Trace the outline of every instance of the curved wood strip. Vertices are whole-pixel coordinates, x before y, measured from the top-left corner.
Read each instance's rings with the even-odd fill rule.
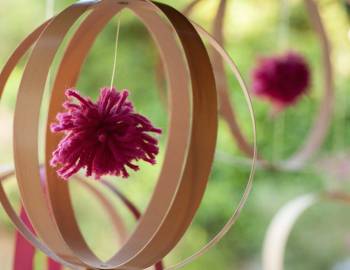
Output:
[[[290,234],[295,224],[302,214],[311,207],[320,201],[327,200],[350,204],[350,198],[349,194],[338,192],[327,192],[322,194],[308,194],[300,196],[289,202],[278,211],[271,222],[266,233],[262,253],[262,262],[264,270],[284,270],[284,256],[287,243]]]
[[[74,264],[71,264],[59,257],[48,248],[41,240],[37,239],[35,235],[28,229],[18,216],[14,210],[5,192],[1,183],[0,184],[0,199],[1,203],[5,210],[8,215],[17,228],[30,242],[47,255],[51,257],[72,269],[76,269],[78,267]],[[17,48],[7,62],[2,70],[0,74],[0,95],[2,95],[6,82],[9,76],[12,72],[17,63],[22,57],[26,52],[33,44],[42,32],[52,20],[49,20],[42,25],[38,28],[23,41]],[[80,3],[81,6],[88,7],[93,3],[90,2]],[[67,254],[62,256],[68,256]]]

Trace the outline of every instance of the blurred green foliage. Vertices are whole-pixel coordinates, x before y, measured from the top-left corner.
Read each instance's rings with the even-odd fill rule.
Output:
[[[184,269],[230,269],[250,270],[261,269],[261,249],[267,227],[273,216],[283,204],[301,194],[329,189],[349,189],[348,184],[333,178],[322,167],[314,165],[323,157],[346,151],[348,146],[350,112],[347,108],[350,102],[347,97],[350,83],[350,41],[346,37],[350,27],[342,1],[321,0],[320,9],[334,49],[332,57],[335,69],[336,99],[333,121],[324,146],[304,170],[297,172],[279,172],[260,170],[256,173],[254,189],[238,222],[223,241],[205,256]],[[158,165],[153,167],[142,164],[142,174],[133,174],[129,181],[110,179],[137,204],[140,209],[144,210],[151,195],[164,155],[167,131],[167,111],[159,97],[155,74],[158,53],[150,36],[143,26],[128,11],[121,14],[121,28],[117,70],[117,87],[130,89],[137,110],[147,115],[158,126],[164,128]],[[267,103],[254,99],[257,124],[259,153],[268,159],[279,159],[288,157],[300,147],[313,121],[322,95],[323,80],[321,54],[318,41],[311,27],[302,1],[290,1],[288,48],[303,53],[310,63],[313,79],[310,94],[302,99],[298,105],[288,109],[276,118],[270,116],[270,108]],[[239,201],[249,174],[249,166],[233,140],[225,123],[220,121],[217,153],[207,193],[194,222],[184,239],[170,256],[165,259],[167,264],[175,263],[193,253],[211,238],[224,224]],[[345,260],[349,255],[350,248],[347,242],[350,213],[347,205],[323,204],[308,211],[298,223],[291,236],[286,255],[286,270],[329,270],[339,261]],[[250,72],[258,57],[286,50],[279,46],[281,35],[278,31],[280,22],[280,1],[244,0],[233,0],[229,2],[225,26],[226,48],[235,61],[249,85],[250,81]],[[27,34],[44,20],[45,0],[1,0],[0,5],[0,67],[5,62],[10,53],[23,38]],[[82,230],[88,242],[102,258],[106,258],[114,252],[118,246],[107,216],[92,197],[74,182],[72,188],[73,200]],[[99,88],[109,85],[112,67],[116,19],[99,36],[85,64],[77,87],[84,93],[96,99]],[[7,87],[0,112],[1,126],[0,144],[2,148],[1,162],[12,162],[11,135],[11,118],[15,102],[16,91],[24,65],[20,64]],[[246,103],[234,77],[228,72],[228,77],[232,91],[232,100],[242,129],[251,139],[251,127]],[[203,0],[191,17],[209,30],[218,1]],[[9,236],[13,233],[12,225],[0,209],[0,231]],[[114,199],[110,193],[106,193],[113,201],[132,230],[135,223],[119,201]],[[19,204],[18,192],[14,182],[8,182],[7,189],[15,204]],[[181,9],[189,0],[177,1],[162,1]],[[56,13],[73,1],[63,0],[56,3]],[[2,269],[9,269],[10,255],[5,258],[0,257]],[[51,74],[56,70],[58,61],[56,61]],[[10,246],[2,246],[6,250],[10,250]],[[59,54],[65,52],[63,46]],[[37,261],[43,261],[39,255]]]

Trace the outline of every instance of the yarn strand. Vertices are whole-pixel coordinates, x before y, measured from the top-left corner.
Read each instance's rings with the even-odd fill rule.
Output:
[[[120,27],[121,21],[119,16],[117,23],[117,28],[115,40],[114,58],[113,62],[112,75],[110,87],[112,89],[114,84],[116,71],[117,67],[117,63],[118,49],[119,41]]]

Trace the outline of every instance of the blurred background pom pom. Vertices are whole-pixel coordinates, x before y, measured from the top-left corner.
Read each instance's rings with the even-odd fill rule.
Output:
[[[129,176],[127,168],[137,171],[140,168],[133,161],[143,160],[151,164],[155,164],[155,158],[159,151],[157,139],[149,134],[152,133],[160,134],[161,130],[154,127],[150,121],[145,117],[135,112],[132,103],[127,99],[129,95],[127,89],[119,92],[114,88],[101,88],[99,99],[94,103],[88,98],[82,97],[76,89],[70,89],[66,90],[67,101],[63,105],[65,111],[58,114],[57,117],[58,122],[51,125],[52,132],[63,132],[65,135],[54,152],[51,162],[52,166],[61,165],[57,172],[61,178],[66,180],[81,169],[85,167],[87,176],[93,175],[97,179],[104,175],[111,175],[120,176],[125,178]]]
[[[252,73],[252,90],[255,95],[268,99],[273,105],[275,109],[280,110],[288,106],[294,105],[302,95],[306,93],[310,84],[310,72],[308,64],[305,58],[300,54],[293,52],[288,52],[282,55],[261,58]]]

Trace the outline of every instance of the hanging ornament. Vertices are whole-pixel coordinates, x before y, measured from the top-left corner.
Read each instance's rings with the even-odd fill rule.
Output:
[[[307,136],[298,150],[294,152],[291,156],[284,160],[271,161],[259,156],[259,164],[261,167],[282,170],[297,170],[305,166],[307,162],[321,146],[328,133],[328,129],[332,118],[332,111],[334,99],[334,92],[333,69],[330,55],[332,49],[316,2],[312,0],[305,0],[304,3],[314,30],[319,40],[322,53],[321,58],[323,69],[323,96],[318,110],[314,119],[314,122]],[[229,126],[232,134],[241,150],[249,157],[251,157],[252,149],[240,127],[237,122],[235,108],[230,101],[229,89],[222,61],[214,52],[213,57],[213,61],[216,67],[221,66],[220,70],[216,74],[220,99],[220,113]],[[214,25],[214,35],[224,47],[223,23],[225,0],[222,0],[215,18]],[[305,94],[308,88],[304,85],[310,85],[310,75],[305,75],[309,73],[308,69],[301,66],[307,66],[306,61],[299,57],[292,57],[292,59],[297,65],[302,78],[304,78],[302,83],[298,83],[299,92],[303,89]],[[303,94],[297,95],[292,95],[287,99],[282,99],[283,102],[278,102],[278,107],[289,105],[292,100],[297,101]]]
[[[311,24],[320,44],[321,55],[320,60],[322,62],[323,94],[320,101],[320,104],[308,134],[303,142],[297,150],[289,157],[283,160],[269,160],[261,156],[258,157],[259,166],[263,168],[276,170],[298,170],[304,167],[307,163],[319,149],[327,136],[332,117],[334,98],[334,87],[333,68],[331,60],[331,52],[332,48],[322,19],[320,15],[317,3],[313,0],[304,0],[304,4],[310,19]],[[211,55],[212,64],[214,68],[219,98],[219,111],[220,115],[228,125],[232,135],[241,151],[250,159],[253,154],[253,149],[239,125],[235,109],[231,101],[230,89],[223,59],[214,49]],[[224,27],[224,21],[227,10],[227,0],[220,0],[219,6],[216,13],[212,26],[213,30],[213,35],[221,46],[225,48]],[[308,78],[298,85],[297,91],[291,95],[279,97],[278,101],[274,102],[275,109],[280,110],[293,104],[292,101],[297,102],[302,95],[300,92],[307,93],[307,88],[301,86],[310,84],[310,75],[308,75]],[[202,0],[192,0],[183,11],[189,16]],[[160,64],[158,65],[157,74],[159,89],[164,90],[162,78],[163,78]],[[301,55],[300,57],[292,57],[299,66],[308,65]],[[302,78],[307,78],[306,74],[311,74],[306,67],[301,69],[305,72],[300,73]],[[284,5],[285,13],[289,13]],[[161,95],[164,96],[164,91],[161,91]],[[239,82],[242,88],[242,81]],[[287,4],[285,0],[282,4]]]
[[[260,159],[261,165],[268,168],[283,170],[298,170],[304,167],[319,149],[327,136],[332,117],[334,98],[334,84],[333,67],[331,59],[331,54],[332,48],[317,4],[314,0],[304,0],[305,7],[308,13],[310,21],[320,43],[321,59],[323,70],[322,74],[323,82],[323,94],[311,127],[306,137],[297,150],[290,156],[283,160],[272,161],[266,160],[262,157]],[[296,60],[299,72],[297,74],[303,79],[298,82],[291,82],[298,87],[293,89],[295,94],[284,96],[275,94],[276,92],[274,88],[267,87],[271,83],[263,81],[256,84],[255,88],[260,91],[260,94],[264,94],[269,93],[268,98],[274,102],[274,110],[280,110],[287,106],[295,103],[307,90],[307,86],[309,85],[310,75],[307,76],[306,61],[299,57],[292,56]],[[267,62],[267,70],[273,74],[277,74],[273,67],[276,65],[276,60]],[[271,76],[265,76],[264,72],[261,68],[262,78],[268,78]],[[284,84],[284,82],[277,81],[277,85]],[[288,54],[283,57],[287,58]],[[261,92],[263,89],[265,92]]]
[[[257,67],[253,70],[252,77],[252,92],[257,96],[268,99],[277,110],[281,110],[286,107],[294,105],[302,96],[306,94],[310,85],[310,71],[306,59],[301,55],[295,52],[288,52],[282,55],[260,58]]]
[[[73,269],[144,269],[157,263],[171,252],[187,231],[200,205],[207,186],[215,151],[218,124],[216,83],[214,73],[202,35],[228,64],[241,84],[249,107],[254,137],[252,167],[244,194],[229,220],[217,235],[196,253],[171,268],[176,270],[201,256],[218,242],[236,222],[251,190],[255,166],[256,148],[255,122],[251,103],[244,83],[233,61],[219,44],[199,26],[192,23],[179,12],[167,5],[146,0],[102,0],[98,1],[81,1],[69,7],[39,27],[22,42],[11,56],[0,74],[0,94],[19,60],[31,49],[21,80],[16,102],[14,121],[14,157],[16,168],[16,176],[24,207],[38,237],[26,227],[14,210],[2,185],[0,183],[0,202],[20,233],[36,248],[66,267]],[[109,117],[119,116],[112,111],[117,108],[126,113],[122,116],[131,120],[131,139],[138,141],[141,137],[148,143],[147,147],[131,150],[132,154],[123,151],[119,174],[123,174],[122,165],[133,169],[135,159],[142,159],[152,163],[157,152],[155,139],[151,135],[160,132],[145,118],[136,113],[127,99],[126,92],[119,93],[109,87],[99,100],[118,100],[114,105],[100,106],[74,91],[68,91],[70,101],[66,102],[64,90],[75,88],[83,65],[98,35],[113,17],[125,9],[130,10],[139,18],[149,31],[161,53],[169,87],[169,131],[160,175],[146,209],[133,232],[108,261],[101,261],[88,245],[80,230],[74,210],[68,185],[50,164],[66,167],[60,174],[65,177],[85,166],[87,172],[99,177],[106,173],[118,174],[118,170],[110,166],[91,163],[92,158],[74,153],[63,153],[69,149],[72,137],[83,139],[70,129],[76,127],[72,120],[83,111],[95,116],[94,108],[111,113]],[[45,168],[48,196],[43,192],[40,182],[38,149],[39,121],[41,104],[51,64],[60,57],[59,48],[72,28],[79,21],[80,23],[68,41],[56,73],[50,95],[48,118],[46,129]],[[82,125],[83,131],[91,135],[96,143],[102,144],[110,141],[109,134],[93,126],[91,134]],[[64,103],[67,110],[56,117]],[[52,127],[55,132],[51,132],[50,123],[55,123]],[[55,151],[53,162],[49,163]],[[113,155],[114,161],[120,158]],[[140,126],[142,131],[134,129]]]

